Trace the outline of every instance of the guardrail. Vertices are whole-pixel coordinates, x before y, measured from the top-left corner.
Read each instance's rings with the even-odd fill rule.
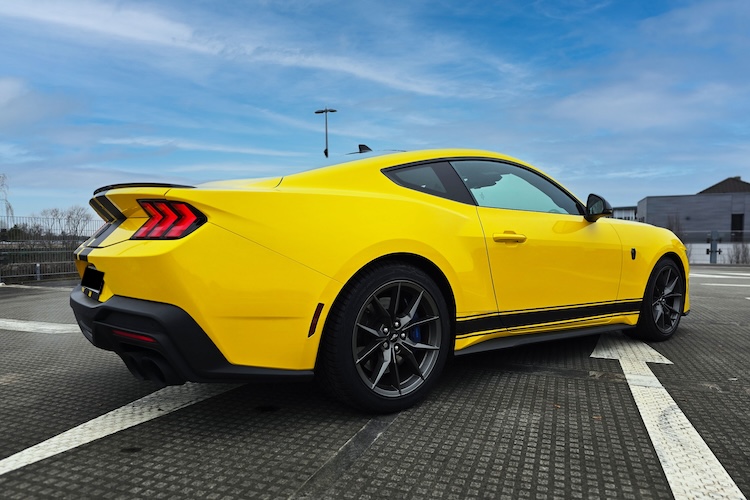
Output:
[[[19,217],[0,217],[0,281],[6,284],[77,277],[73,255],[73,251],[84,241],[94,234],[101,225],[101,221],[92,219],[70,220],[65,218]]]

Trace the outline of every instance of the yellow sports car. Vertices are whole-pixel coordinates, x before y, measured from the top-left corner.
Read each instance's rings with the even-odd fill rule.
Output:
[[[432,388],[450,356],[552,339],[622,330],[650,341],[670,338],[689,309],[686,247],[667,229],[609,218],[613,210],[603,198],[592,194],[585,205],[549,176],[516,159],[487,151],[445,149],[376,156],[277,178],[213,182],[194,187],[164,184],[109,185],[96,191],[90,204],[107,223],[74,253],[82,284],[71,293],[71,304],[84,335],[96,346],[117,352],[134,375],[166,384],[236,380],[253,377],[316,377],[342,401],[368,411],[389,412],[412,406]]]

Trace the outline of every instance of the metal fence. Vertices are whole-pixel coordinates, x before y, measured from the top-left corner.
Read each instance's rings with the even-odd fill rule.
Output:
[[[51,218],[39,217],[17,217],[0,217],[0,282],[8,284],[54,279],[75,278],[77,274],[74,262],[73,251],[100,228],[103,221],[91,219],[72,219],[68,217]]]
[[[690,262],[694,264],[731,264],[750,265],[750,233],[741,231],[682,231],[677,234],[687,247]]]
[[[20,283],[53,279],[76,278],[77,274],[74,262],[73,251],[101,227],[102,221],[97,219],[61,217],[54,218],[36,217],[0,217],[0,283]],[[715,231],[687,232],[683,231],[677,235],[688,245],[690,261],[696,263],[750,264],[750,232],[719,232]]]

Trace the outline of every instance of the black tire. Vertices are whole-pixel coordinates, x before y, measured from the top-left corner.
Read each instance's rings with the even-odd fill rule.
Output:
[[[368,412],[387,413],[399,411],[412,406],[423,398],[434,385],[444,367],[451,348],[449,310],[438,286],[424,271],[406,264],[396,263],[372,266],[364,271],[346,286],[337,300],[326,323],[317,367],[318,377],[325,389],[346,404]]]
[[[685,295],[685,278],[679,267],[670,258],[663,258],[655,266],[650,276],[644,296],[638,324],[635,329],[627,330],[627,334],[636,338],[653,341],[663,341],[671,338],[677,329],[684,309]]]

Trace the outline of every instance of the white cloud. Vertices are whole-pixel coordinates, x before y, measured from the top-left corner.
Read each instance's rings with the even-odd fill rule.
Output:
[[[36,161],[40,159],[39,157],[33,155],[27,150],[14,144],[8,143],[0,142],[0,163],[13,163],[15,164]]]
[[[7,78],[0,78],[0,131],[9,131],[18,132],[20,128],[30,124],[44,122],[67,111],[71,108],[71,103],[63,99],[42,94],[29,89],[21,79]]]
[[[173,21],[154,11],[125,7],[118,3],[77,0],[61,2],[53,0],[35,0],[31,2],[0,2],[0,16],[27,20],[55,25],[72,30],[82,30],[88,32],[132,41],[178,47],[200,52],[215,53],[221,50],[221,44],[197,39],[193,29],[185,24]]]
[[[377,41],[375,45],[332,44],[332,39],[321,39],[317,29],[301,29],[282,18],[265,19],[266,23],[277,22],[270,28],[263,24],[263,18],[240,24],[225,20],[218,23],[213,17],[190,21],[175,20],[177,14],[139,5],[126,5],[109,1],[77,0],[62,2],[51,0],[36,0],[32,2],[0,3],[0,16],[50,25],[66,30],[67,36],[75,36],[80,42],[92,45],[98,44],[91,35],[178,49],[215,56],[218,62],[227,61],[243,64],[262,64],[299,69],[338,73],[401,91],[427,96],[450,97],[471,95],[479,97],[495,90],[496,85],[484,85],[480,76],[470,85],[446,76],[439,66],[444,65],[455,70],[474,61],[481,62],[485,69],[514,82],[527,73],[522,67],[468,45],[460,39],[432,33],[425,35],[406,22],[387,27],[396,31]],[[160,64],[178,64],[168,60]]]
[[[560,118],[595,129],[603,129],[614,131],[642,130],[656,128],[682,129],[704,121],[716,114],[718,108],[729,102],[733,95],[732,89],[726,85],[716,84],[708,84],[690,91],[681,91],[663,83],[645,78],[625,83],[615,83],[582,91],[562,99],[552,106],[550,112]]]
[[[218,144],[214,144],[197,142],[175,138],[151,137],[133,137],[129,138],[104,138],[99,141],[100,144],[133,146],[140,147],[163,148],[171,148],[195,151],[205,151],[225,153],[234,153],[252,155],[275,156],[291,157],[296,156],[304,156],[304,153],[298,153],[286,151],[275,150]]]
[[[567,21],[589,15],[610,5],[611,1],[581,0],[537,0],[533,2],[533,7],[535,11],[542,15],[556,20]]]
[[[0,111],[6,105],[28,92],[21,80],[14,78],[0,78]]]

